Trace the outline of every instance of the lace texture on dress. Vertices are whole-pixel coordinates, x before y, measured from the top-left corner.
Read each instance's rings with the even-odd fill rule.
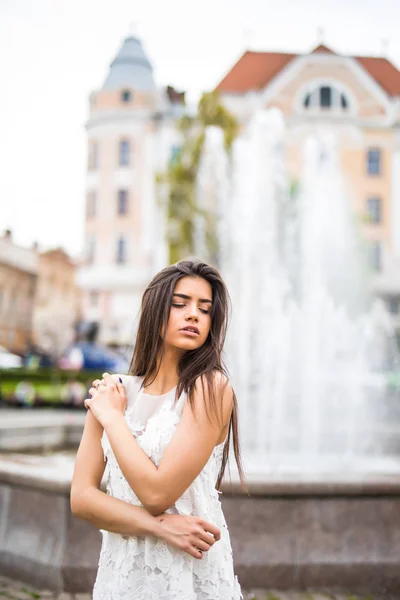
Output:
[[[93,600],[238,600],[243,598],[238,581],[234,575],[231,545],[229,534],[215,485],[222,458],[223,444],[215,448],[209,460],[200,474],[186,491],[167,512],[176,514],[197,515],[216,525],[221,531],[221,539],[199,560],[152,536],[139,537],[127,536],[102,531],[102,544],[96,580],[93,592]],[[137,402],[146,402],[146,398],[136,392],[140,383],[139,378],[132,377],[129,388],[126,375],[124,380],[129,398],[125,418],[130,430],[145,453],[158,466],[165,450],[173,435],[179,422],[185,399],[183,395],[175,404],[173,394],[165,399],[145,424],[136,419]],[[134,505],[143,506],[125,479],[116,460],[105,431],[101,441],[106,465],[107,494]],[[132,392],[133,382],[137,388]],[[135,397],[131,403],[131,393]]]

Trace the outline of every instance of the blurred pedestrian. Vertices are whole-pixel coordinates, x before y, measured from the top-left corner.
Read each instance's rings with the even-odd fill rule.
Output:
[[[24,380],[17,384],[15,391],[15,397],[18,404],[22,407],[26,408],[30,408],[34,405],[35,401],[35,389],[32,383],[28,381]]]
[[[61,399],[63,404],[68,405],[75,408],[83,405],[86,394],[87,389],[82,383],[75,379],[66,382],[62,389],[61,395]]]

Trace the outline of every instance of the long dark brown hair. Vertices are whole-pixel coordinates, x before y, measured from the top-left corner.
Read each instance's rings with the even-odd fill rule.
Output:
[[[227,371],[223,363],[222,355],[228,325],[230,308],[230,297],[224,281],[217,269],[197,259],[181,261],[165,268],[155,275],[143,294],[138,328],[135,346],[129,372],[133,375],[144,377],[142,386],[145,387],[156,377],[165,347],[165,337],[175,287],[179,279],[186,276],[202,278],[211,284],[212,291],[212,307],[210,332],[204,344],[195,350],[190,350],[183,354],[178,364],[179,378],[176,395],[177,399],[184,391],[193,409],[196,381],[199,377],[204,391],[204,384],[206,380],[211,412],[220,420],[223,403],[217,402],[215,387],[215,373],[222,374],[225,385],[229,384]],[[231,437],[242,489],[246,489],[242,464],[238,430],[238,410],[236,394],[233,389],[233,406],[226,440],[224,444],[222,462],[216,485],[219,489],[228,461]]]

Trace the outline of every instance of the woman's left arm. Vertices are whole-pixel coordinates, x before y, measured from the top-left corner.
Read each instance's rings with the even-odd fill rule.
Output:
[[[200,378],[196,381],[193,409],[186,401],[180,422],[172,439],[166,449],[158,467],[151,461],[135,440],[121,412],[112,410],[104,411],[101,420],[119,466],[127,481],[146,509],[153,515],[160,514],[173,505],[182,495],[202,470],[210,457],[224,427],[229,424],[232,408],[233,389],[220,374],[214,376],[215,397],[217,402],[217,411],[221,411],[222,420],[214,417],[210,405],[207,385],[202,386]],[[110,376],[105,374],[104,378],[109,388],[116,387]],[[119,390],[123,386],[117,386]]]

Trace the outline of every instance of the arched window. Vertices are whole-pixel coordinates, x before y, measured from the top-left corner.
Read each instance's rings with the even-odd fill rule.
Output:
[[[339,89],[333,85],[319,85],[311,91],[307,91],[303,100],[303,106],[305,110],[310,110],[314,109],[321,111],[335,110],[337,112],[346,112],[349,107],[349,102],[345,94]]]

